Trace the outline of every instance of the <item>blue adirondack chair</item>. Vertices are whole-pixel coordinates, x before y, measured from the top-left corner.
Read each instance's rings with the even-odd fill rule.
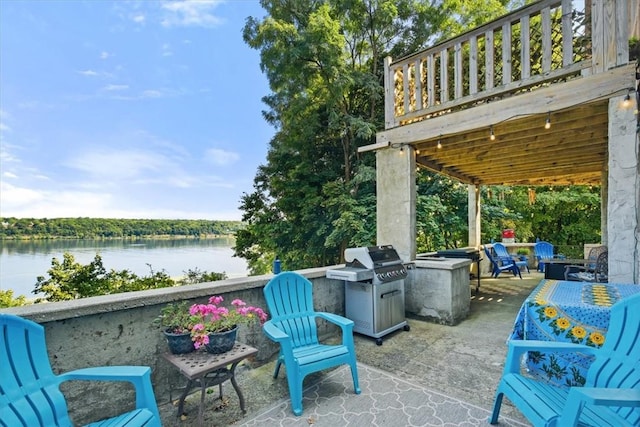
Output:
[[[15,315],[0,314],[0,425],[5,426],[43,427],[54,426],[74,426],[69,417],[65,398],[59,388],[61,383],[71,380],[116,381],[127,381],[134,385],[136,393],[136,405],[135,409],[113,418],[90,424],[92,426],[133,426],[160,427],[161,422],[150,378],[150,368],[142,366],[110,366],[79,369],[58,375],[53,373],[48,357],[43,326]]]
[[[263,330],[270,339],[280,344],[280,351],[273,377],[277,378],[281,365],[285,365],[293,413],[298,416],[303,413],[302,398],[302,388],[305,375],[345,364],[350,366],[355,393],[360,394],[353,336],[353,321],[332,313],[313,311],[312,283],[303,276],[294,272],[283,272],[272,278],[263,289],[271,319],[263,325]],[[316,319],[323,319],[341,327],[342,343],[338,345],[328,345],[318,342]]]
[[[554,247],[551,243],[544,241],[538,241],[534,246],[534,254],[536,258],[538,263],[537,269],[540,273],[545,271],[545,260],[552,259],[565,259],[564,255],[560,254],[554,254]]]
[[[516,259],[513,255],[509,254],[508,250],[503,244],[499,243],[494,243],[493,248],[497,257],[505,264],[509,264],[512,260],[517,266],[521,272],[523,268],[528,272],[530,272],[528,265],[528,260],[522,260]]]
[[[585,345],[569,343],[540,341],[510,341],[503,374],[497,390],[490,424],[497,424],[503,396],[507,397],[534,426],[640,426],[640,309],[640,293],[621,300],[611,308],[610,321],[605,343],[599,349]],[[528,351],[557,352],[577,352],[594,355],[595,359],[588,371],[584,387],[562,388],[545,383],[521,374],[521,357]]]
[[[520,270],[518,266],[513,259],[509,260],[502,260],[492,253],[492,249],[485,245],[484,248],[485,253],[491,265],[492,270],[491,277],[497,277],[504,271],[510,271],[514,276],[517,275],[522,278]]]

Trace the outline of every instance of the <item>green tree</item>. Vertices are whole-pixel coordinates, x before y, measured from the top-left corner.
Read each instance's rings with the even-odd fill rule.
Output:
[[[185,273],[185,277],[179,280],[177,284],[182,285],[195,284],[199,283],[215,281],[224,280],[228,278],[226,273],[221,273],[201,271],[197,268],[193,268],[195,269],[190,269]]]
[[[177,284],[164,271],[154,272],[151,268],[151,276],[141,278],[128,270],[117,271],[113,270],[108,271],[104,268],[101,257],[98,253],[89,264],[83,265],[77,262],[72,254],[65,252],[61,263],[55,256],[52,260],[51,268],[47,272],[49,277],[39,276],[33,292],[35,294],[42,294],[43,296],[36,299],[36,303],[47,301],[57,301],[70,300],[93,296],[174,286]]]
[[[357,148],[375,142],[375,132],[383,128],[384,118],[383,58],[388,55],[399,57],[412,52],[435,40],[450,36],[443,25],[446,17],[441,11],[441,5],[419,0],[329,0],[322,1],[280,0],[262,0],[261,4],[269,15],[262,20],[249,17],[242,36],[250,47],[260,50],[262,71],[267,75],[272,93],[262,99],[269,109],[264,112],[265,119],[278,130],[270,143],[266,164],[259,167],[254,180],[254,192],[242,196],[240,207],[247,227],[237,233],[235,254],[246,259],[253,274],[266,272],[277,255],[282,262],[283,268],[290,269],[333,264],[341,261],[346,247],[375,244],[375,158],[371,155],[358,155]],[[481,15],[504,12],[493,5],[507,2],[472,1]],[[461,10],[461,2],[446,1],[450,11]]]
[[[227,274],[221,273],[202,271],[197,268],[188,270],[182,279],[174,280],[163,270],[159,271],[154,271],[151,265],[147,263],[151,275],[140,277],[128,270],[117,271],[113,270],[107,271],[103,265],[101,257],[98,253],[89,264],[83,265],[77,262],[72,254],[65,252],[61,263],[57,258],[53,258],[51,266],[47,273],[49,277],[39,276],[33,294],[43,294],[35,302],[72,300],[86,297],[160,288],[192,284],[227,279]],[[7,297],[12,297],[12,291],[8,291]],[[0,303],[4,303],[4,299],[0,299]],[[21,302],[20,297],[15,302]],[[0,298],[4,298],[1,292]]]
[[[514,228],[518,241],[534,242],[536,238],[549,241],[560,248],[565,255],[582,258],[583,244],[601,242],[601,206],[600,187],[575,186],[555,187],[515,187],[493,186],[483,189],[482,198],[482,241],[487,242],[492,239],[499,240],[501,231],[505,228]]]
[[[417,253],[467,246],[468,240],[467,186],[444,176],[424,171],[418,174],[417,182],[416,222],[417,244]]]
[[[21,306],[27,305],[29,303],[24,295],[20,295],[14,299],[14,294],[13,290],[0,290],[0,308],[16,307]]]

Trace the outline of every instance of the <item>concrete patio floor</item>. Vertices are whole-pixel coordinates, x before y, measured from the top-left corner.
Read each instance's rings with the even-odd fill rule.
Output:
[[[522,280],[504,273],[498,278],[482,277],[480,291],[475,295],[475,279],[469,317],[455,326],[440,325],[419,319],[409,318],[410,331],[397,331],[384,337],[383,346],[377,346],[372,338],[356,334],[355,341],[358,361],[385,371],[433,390],[491,411],[495,389],[500,378],[506,353],[506,342],[521,304],[530,292],[543,278],[543,274],[533,271],[522,274]],[[245,398],[247,413],[244,418],[249,418],[262,412],[272,404],[289,396],[284,369],[277,380],[272,377],[274,361],[259,365],[256,361],[249,359],[237,367],[236,376]],[[230,383],[226,382],[223,387],[223,401],[218,400],[218,386],[210,388],[205,401],[205,427],[239,425],[243,418],[237,397]],[[187,398],[185,409],[188,415],[182,419],[177,418],[177,407],[170,402],[159,405],[164,426],[197,426],[199,394],[195,393]],[[501,414],[523,422],[527,422],[505,398]],[[315,380],[318,373],[305,378],[305,386]],[[306,425],[303,413],[300,425]]]

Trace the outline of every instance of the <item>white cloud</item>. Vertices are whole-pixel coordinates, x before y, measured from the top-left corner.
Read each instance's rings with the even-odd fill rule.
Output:
[[[162,23],[164,27],[187,26],[212,27],[222,24],[223,20],[219,17],[213,14],[215,7],[225,2],[218,0],[179,0],[177,1],[171,1],[163,3],[162,6],[166,13]]]
[[[107,59],[112,56],[112,55],[105,51],[102,51],[100,55],[100,58],[104,60]]]
[[[87,217],[100,218],[150,218],[165,219],[169,218],[194,219],[241,220],[241,211],[230,209],[217,210],[211,209],[206,203],[194,208],[188,208],[177,206],[151,206],[144,208],[125,205],[118,201],[115,194],[101,190],[90,191],[56,190],[39,190],[19,187],[0,181],[0,217],[37,218]]]
[[[15,148],[9,144],[5,143],[4,143],[0,145],[0,162],[20,162],[20,160],[10,152],[10,148]]]
[[[214,149],[208,149],[205,153],[205,158],[207,161],[216,165],[226,165],[234,163],[239,159],[239,155],[235,152],[227,151],[220,149],[212,148]]]
[[[144,92],[143,90],[141,97],[144,98],[159,98],[163,96],[163,92],[159,90],[145,90]]]
[[[104,87],[103,90],[108,91],[119,91],[126,90],[130,87],[127,85],[119,85],[111,84]]]
[[[17,174],[16,176],[14,173],[7,171],[8,172],[4,172],[2,175],[7,178],[13,179],[17,178]]]
[[[125,150],[119,151],[98,150],[82,153],[70,160],[66,165],[74,169],[85,172],[94,177],[107,182],[113,181],[117,182],[141,177],[146,172],[153,171],[158,172],[166,170],[170,167],[170,162],[162,155],[151,152],[147,152],[140,150]]]
[[[108,212],[108,207],[111,200],[111,195],[103,192],[97,193],[74,191],[59,191],[37,190],[15,186],[1,181],[0,186],[0,216],[19,217],[27,218],[32,217],[66,217],[91,216],[92,213],[97,216],[106,209]]]
[[[0,132],[10,132],[11,128],[5,122],[6,120],[10,120],[10,115],[4,110],[0,109]]]
[[[42,200],[43,198],[42,194],[37,191],[12,185],[2,181],[0,184],[0,208],[4,211],[22,207]],[[8,216],[4,212],[1,216]]]
[[[173,54],[173,52],[169,43],[165,43],[162,47],[162,56],[172,56]]]
[[[88,70],[83,70],[77,71],[77,73],[86,77],[96,77],[105,78],[109,79],[114,77],[114,75],[108,72],[102,71],[98,71],[90,69],[86,69]]]
[[[136,23],[140,24],[144,24],[146,20],[146,19],[145,15],[140,14],[133,16],[131,19]]]
[[[18,104],[19,109],[33,110],[37,110],[46,111],[59,109],[61,105],[51,104],[47,104],[40,101],[23,101]]]
[[[78,73],[85,76],[89,76],[93,77],[94,76],[98,76],[99,74],[99,73],[93,70],[81,70],[83,71],[78,71]]]

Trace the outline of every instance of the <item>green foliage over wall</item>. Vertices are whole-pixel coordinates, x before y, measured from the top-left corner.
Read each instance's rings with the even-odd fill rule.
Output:
[[[141,277],[127,270],[113,270],[107,271],[103,265],[101,256],[97,254],[89,264],[84,265],[77,262],[72,254],[65,252],[62,261],[54,257],[46,276],[38,276],[33,292],[40,295],[33,302],[38,303],[71,300],[100,295],[108,295],[120,293],[185,285],[226,279],[227,275],[223,273],[208,272],[197,269],[187,271],[182,279],[173,280],[164,270],[156,271],[149,265],[150,275]],[[13,291],[0,291],[0,308],[25,305],[29,303],[23,295],[13,299]]]

